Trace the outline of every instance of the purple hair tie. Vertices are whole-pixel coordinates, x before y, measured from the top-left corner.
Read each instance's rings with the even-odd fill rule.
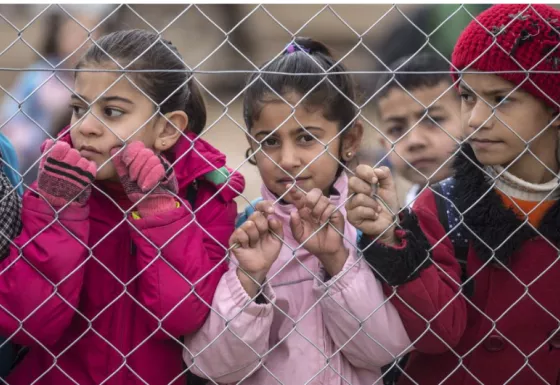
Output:
[[[310,53],[310,49],[295,45],[295,43],[291,43],[286,46],[285,51],[288,54],[294,53],[298,51],[302,51],[308,53]]]

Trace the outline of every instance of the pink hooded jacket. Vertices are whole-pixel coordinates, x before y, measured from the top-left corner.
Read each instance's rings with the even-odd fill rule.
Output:
[[[28,190],[23,199],[23,231],[11,248],[11,255],[0,264],[0,334],[13,339],[16,343],[30,346],[29,352],[8,378],[9,384],[78,384],[82,385],[97,384],[185,384],[179,337],[194,332],[204,323],[218,282],[227,268],[224,261],[228,239],[233,230],[237,210],[233,198],[245,188],[242,175],[234,174],[222,185],[219,176],[212,172],[225,166],[225,156],[199,138],[195,142],[182,138],[175,146],[175,154],[185,154],[174,166],[180,186],[180,196],[185,196],[187,187],[197,180],[196,217],[192,215],[187,201],[174,211],[139,219],[133,219],[121,211],[131,206],[120,184],[103,184],[103,193],[94,187],[88,206],[82,207],[69,207],[56,215],[47,203]]]
[[[242,380],[243,385],[312,384],[336,384],[370,385],[380,378],[382,367],[408,348],[410,342],[396,310],[383,294],[382,288],[363,258],[358,258],[356,250],[356,229],[345,223],[345,246],[351,253],[342,271],[325,283],[325,274],[318,259],[299,246],[290,233],[289,213],[294,210],[293,205],[276,205],[276,214],[284,223],[284,245],[268,276],[271,280],[264,290],[271,302],[264,304],[254,303],[242,287],[236,275],[236,265],[232,262],[228,271],[221,279],[212,303],[213,311],[200,330],[186,338],[185,361],[194,373],[221,383],[235,383]],[[334,187],[341,194],[330,198],[337,207],[346,202],[348,178],[343,174],[336,182]],[[264,200],[275,200],[275,196],[263,186],[262,192]],[[298,248],[294,255],[292,250]]]

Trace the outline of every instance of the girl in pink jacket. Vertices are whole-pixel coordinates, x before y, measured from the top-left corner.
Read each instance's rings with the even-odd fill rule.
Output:
[[[344,167],[355,155],[362,137],[363,125],[357,120],[356,93],[351,78],[322,43],[299,37],[277,58],[268,63],[250,79],[244,100],[244,114],[250,140],[249,156],[257,166],[263,180],[262,199],[229,240],[232,250],[230,269],[221,279],[212,303],[213,311],[201,329],[186,338],[185,361],[194,373],[218,383],[241,383],[247,385],[366,384],[381,383],[381,367],[389,363],[408,348],[410,343],[397,312],[384,296],[380,284],[356,249],[357,232],[345,219],[344,203],[347,199],[347,178]]]
[[[14,342],[29,347],[28,353],[6,381],[11,384],[108,384],[146,384],[153,385],[184,384],[185,371],[181,356],[181,336],[195,332],[204,322],[217,285],[227,267],[223,262],[229,237],[234,229],[236,206],[233,199],[245,186],[239,174],[229,175],[224,155],[197,137],[206,122],[205,106],[199,90],[190,78],[175,47],[156,34],[138,30],[111,33],[95,43],[79,62],[71,104],[73,112],[70,131],[56,141],[48,140],[44,145],[38,180],[23,198],[23,230],[0,267],[0,335],[11,337]],[[150,72],[123,73],[122,69]]]

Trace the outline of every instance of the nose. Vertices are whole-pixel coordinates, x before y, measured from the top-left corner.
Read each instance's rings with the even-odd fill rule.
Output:
[[[293,171],[298,169],[301,165],[301,159],[298,153],[296,147],[288,143],[283,143],[280,153],[280,158],[278,162],[279,166],[285,171],[293,175]]]
[[[77,124],[76,128],[80,134],[87,137],[94,136],[98,136],[102,135],[103,131],[103,123],[90,112],[92,111],[88,111],[82,119]]]
[[[417,151],[427,146],[427,142],[426,133],[426,128],[423,122],[420,122],[413,127],[413,128],[409,130],[404,139],[406,140],[407,147],[409,152]]]
[[[467,115],[467,127],[469,131],[473,132],[479,130],[490,128],[492,124],[493,120],[493,111],[492,107],[485,102],[481,97],[476,102],[472,109],[469,111],[464,111]]]

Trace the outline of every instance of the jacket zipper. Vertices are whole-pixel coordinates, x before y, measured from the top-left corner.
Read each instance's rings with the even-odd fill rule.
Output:
[[[124,312],[126,294],[121,297],[120,302],[121,302],[116,309],[117,313],[117,326],[116,330],[119,336],[117,346],[120,353],[123,354],[122,350],[126,350],[124,343],[127,337],[127,331],[128,330],[123,330],[123,326],[126,329],[127,321],[126,323]],[[125,282],[128,278],[128,270],[129,258],[120,261],[125,263],[122,269],[123,274],[120,279]],[[117,384],[126,384],[128,374],[126,365],[122,367],[120,376],[115,376],[122,378]],[[129,246],[129,253],[130,257],[135,257],[137,252],[137,248],[129,234],[130,239]]]

